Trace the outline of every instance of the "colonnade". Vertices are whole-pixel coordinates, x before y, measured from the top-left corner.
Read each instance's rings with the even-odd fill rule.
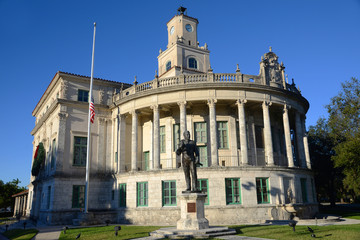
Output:
[[[20,216],[24,216],[26,215],[27,203],[28,192],[24,192],[26,193],[16,196],[15,197],[14,213],[14,217],[15,217],[19,214]]]
[[[309,153],[307,136],[305,132],[305,116],[301,117],[302,114],[295,109],[295,137],[297,152],[297,156],[299,163],[299,167],[311,169],[311,166]],[[271,129],[270,109],[272,105],[271,101],[262,101],[263,123],[264,127],[263,131],[264,137],[266,166],[275,166],[273,147],[273,141]],[[249,165],[249,160],[246,121],[245,106],[248,100],[244,99],[237,99],[236,104],[238,109],[239,135],[240,139],[241,165],[245,166]],[[207,103],[209,110],[209,117],[210,141],[208,147],[210,147],[211,166],[219,166],[216,113],[216,99],[208,99]],[[161,106],[157,105],[151,105],[153,117],[152,131],[152,150],[153,162],[149,167],[156,170],[161,168],[160,161],[160,114]],[[295,167],[294,156],[289,115],[290,106],[284,103],[282,116],[285,144],[286,156],[288,167]],[[132,120],[131,130],[131,167],[131,171],[137,171],[138,155],[138,111],[135,110],[130,112]],[[180,117],[180,137],[187,130],[186,122],[186,101],[178,102]],[[123,124],[118,124],[118,132],[124,131],[124,120],[123,115],[119,115],[119,121]],[[124,145],[119,142],[119,149]],[[120,164],[125,159],[119,158]]]

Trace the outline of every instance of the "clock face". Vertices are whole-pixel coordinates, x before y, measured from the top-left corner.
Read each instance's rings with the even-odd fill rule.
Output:
[[[172,26],[170,30],[170,34],[171,36],[174,32],[174,26]]]
[[[192,32],[193,30],[192,26],[190,24],[186,24],[186,26],[185,27],[188,32]]]

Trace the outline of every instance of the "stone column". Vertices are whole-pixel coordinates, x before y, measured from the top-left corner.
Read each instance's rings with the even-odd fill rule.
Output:
[[[244,106],[247,101],[247,100],[238,99],[236,103],[238,107],[238,111],[239,127],[240,145],[242,161],[242,165],[249,165],[248,159],[248,155],[247,136],[246,130],[245,111]]]
[[[131,112],[132,118],[132,133],[131,156],[131,169],[132,171],[136,171],[137,169],[137,153],[138,141],[137,137],[138,133],[138,112],[135,110]]]
[[[68,116],[68,114],[64,112],[60,112],[58,113],[59,125],[57,141],[58,143],[57,156],[55,166],[56,171],[58,171],[62,169],[62,164],[66,162],[64,158],[65,151],[65,147],[66,129],[66,120]]]
[[[125,166],[126,146],[125,148],[126,141],[125,137],[126,133],[126,119],[124,115],[120,115],[119,113],[119,132],[118,151],[119,149],[118,156],[118,160],[119,172],[124,172],[125,170]]]
[[[183,133],[187,130],[186,119],[186,101],[180,101],[182,102],[178,102],[178,103],[180,110],[180,139],[182,139]]]
[[[19,201],[18,197],[15,197],[14,212],[13,217],[16,217],[16,214],[18,210],[18,201]]]
[[[270,102],[264,101],[262,105],[263,112],[264,130],[264,134],[265,150],[267,161],[267,165],[270,166],[274,166],[273,147],[271,131],[271,127],[269,109],[269,105],[270,107],[272,103]]]
[[[309,150],[308,143],[308,135],[306,131],[306,127],[305,122],[306,116],[304,116],[302,120],[303,132],[303,138],[304,150],[306,162],[306,165],[308,169],[311,169],[311,162]]]
[[[216,107],[215,107],[217,100],[215,99],[208,99],[209,112],[210,128],[210,138],[211,158],[211,166],[217,166],[219,165],[218,160],[218,151],[217,132],[216,113]]]
[[[153,159],[154,169],[159,169],[160,167],[160,141],[159,132],[160,128],[159,117],[160,119],[159,110],[159,106],[157,105],[153,105],[152,104],[151,109],[153,109]]]
[[[285,139],[286,153],[287,155],[288,167],[294,167],[293,150],[292,152],[291,136],[289,120],[288,111],[290,107],[291,106],[289,106],[285,104],[284,106],[283,113],[283,123]]]
[[[300,114],[301,113],[297,112],[295,114],[295,124],[296,138],[299,161],[300,165],[302,168],[306,168],[306,165],[304,147],[303,136],[304,136],[301,123]]]

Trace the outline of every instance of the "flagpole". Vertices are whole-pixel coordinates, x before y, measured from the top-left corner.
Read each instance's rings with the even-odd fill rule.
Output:
[[[88,213],[88,209],[89,183],[89,177],[90,167],[89,169],[90,163],[90,148],[91,140],[90,142],[91,134],[91,113],[90,106],[92,99],[93,81],[94,61],[95,42],[96,26],[96,22],[94,22],[93,44],[92,49],[92,55],[91,72],[90,87],[89,96],[89,100],[88,125],[87,144],[86,166],[86,176],[85,195],[85,213]]]

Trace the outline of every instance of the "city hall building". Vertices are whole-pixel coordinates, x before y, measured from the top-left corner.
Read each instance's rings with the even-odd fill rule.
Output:
[[[208,45],[200,46],[197,37],[198,19],[185,15],[184,8],[179,8],[178,13],[167,23],[168,43],[166,50],[160,52],[158,58],[158,71],[155,78],[146,82],[130,84],[95,78],[93,93],[96,113],[95,120],[91,127],[90,179],[89,188],[89,210],[99,222],[109,220],[113,222],[155,225],[175,225],[180,216],[180,206],[177,198],[186,187],[180,157],[175,153],[184,131],[188,130],[197,145],[202,166],[198,168],[198,188],[207,194],[205,214],[211,225],[224,224],[234,224],[288,219],[292,214],[302,218],[311,217],[318,211],[306,133],[305,120],[309,104],[294,84],[289,84],[285,78],[283,63],[279,63],[278,57],[271,49],[261,57],[259,75],[249,75],[241,72],[239,67],[232,73],[214,73],[210,66]],[[69,224],[79,217],[84,208],[85,196],[85,175],[90,77],[57,71],[33,112],[35,126],[31,133],[34,137],[33,145],[34,153],[41,142],[47,155],[36,176],[31,176],[27,209],[31,217],[48,224]]]

